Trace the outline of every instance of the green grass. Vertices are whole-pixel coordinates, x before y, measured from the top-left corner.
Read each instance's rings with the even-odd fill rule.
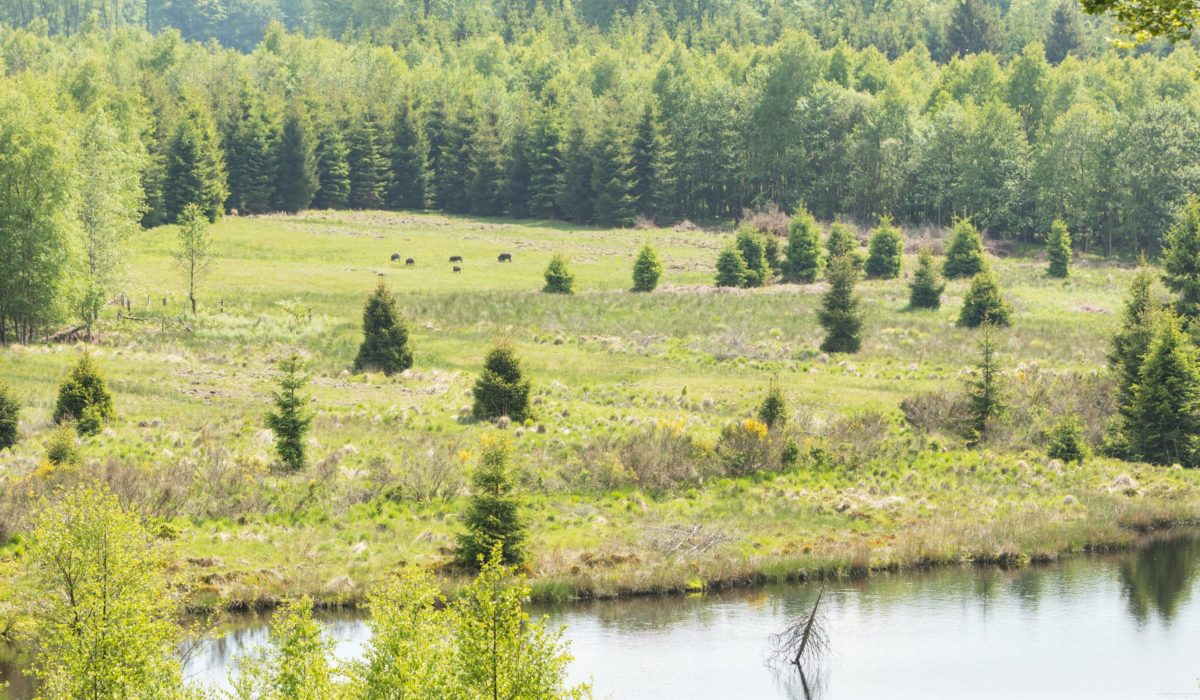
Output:
[[[512,431],[529,503],[535,588],[547,597],[681,590],[697,578],[711,585],[956,561],[1043,557],[1090,545],[1128,543],[1134,528],[1196,519],[1200,480],[1195,473],[1095,459],[1060,471],[1036,454],[997,453],[919,446],[886,463],[818,468],[807,458],[792,472],[722,480],[662,494],[581,485],[580,471],[596,469],[592,447],[662,421],[678,424],[710,448],[723,425],[751,414],[774,375],[809,430],[868,409],[895,415],[902,398],[959,385],[962,370],[974,362],[976,333],[953,326],[967,281],[952,282],[938,312],[908,312],[906,279],[863,282],[866,317],[863,351],[851,357],[822,356],[815,309],[824,285],[721,291],[712,289],[712,263],[730,234],[673,230],[614,231],[412,214],[314,213],[306,216],[227,219],[215,226],[217,262],[199,292],[201,314],[180,324],[185,301],[181,276],[172,266],[173,228],[146,231],[131,241],[126,290],[143,322],[117,321],[115,309],[107,309],[92,351],[111,382],[120,419],[104,434],[85,441],[83,474],[105,470],[130,501],[165,512],[180,532],[172,551],[185,575],[203,583],[205,605],[257,604],[308,591],[329,602],[354,602],[385,570],[403,563],[438,566],[453,543],[462,496],[427,502],[384,500],[381,485],[403,483],[436,462],[451,494],[460,492],[471,449],[485,427],[458,421],[489,342],[511,339],[534,381],[538,430]],[[1002,358],[1017,383],[1041,370],[1100,373],[1131,269],[1084,260],[1065,282],[1046,277],[1044,261],[1023,257],[991,261],[1015,310],[1015,326],[1000,337]],[[0,474],[10,492],[44,493],[73,474],[39,468],[57,384],[81,348],[32,346],[0,348],[0,372],[26,401],[23,444],[0,457]],[[270,471],[271,444],[261,433],[276,361],[295,347],[308,356],[317,416],[309,473],[282,477]],[[397,293],[410,325],[417,366],[405,376],[351,375],[363,303],[381,276]],[[661,287],[651,294],[630,294],[632,260],[646,241],[655,244],[666,268]],[[568,255],[577,278],[575,296],[541,295],[542,269],[558,251]],[[670,530],[697,526],[714,541],[670,551]],[[1125,473],[1140,482],[1132,496],[1111,487]],[[418,260],[413,268],[388,261],[392,252]],[[463,273],[451,273],[450,255],[464,255]],[[154,498],[166,490],[176,500],[167,508]],[[511,265],[495,261],[500,251],[514,254]],[[915,269],[915,256],[905,256],[905,274]]]

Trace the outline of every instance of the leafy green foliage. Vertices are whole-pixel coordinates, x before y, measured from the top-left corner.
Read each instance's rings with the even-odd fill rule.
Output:
[[[70,423],[64,423],[53,429],[47,438],[46,445],[46,459],[50,464],[58,466],[78,464],[80,457],[76,430]]]
[[[102,489],[83,488],[66,492],[55,502],[42,502],[35,517],[24,566],[37,594],[31,599],[39,649],[34,668],[46,697],[63,698],[183,697],[180,664],[173,654],[177,631],[171,620],[175,602],[162,570],[159,552],[136,514],[122,507],[114,496]]]
[[[19,434],[21,405],[12,387],[6,382],[0,379],[0,451],[11,447],[17,444],[20,438]]]
[[[784,425],[788,419],[788,409],[786,399],[777,381],[772,381],[767,393],[756,414],[758,420],[771,429]]]
[[[1195,463],[1200,427],[1200,370],[1197,366],[1196,351],[1181,329],[1180,320],[1170,314],[1161,314],[1157,321],[1153,339],[1148,349],[1133,391],[1126,436],[1133,454],[1149,462],[1160,464],[1181,463],[1190,466]]]
[[[524,422],[530,415],[529,400],[531,388],[531,381],[523,376],[520,362],[512,346],[506,343],[498,343],[491,348],[485,358],[483,374],[476,381],[473,391],[474,401],[472,413],[476,420],[492,420],[505,416],[517,422]]]
[[[975,275],[965,296],[957,322],[960,327],[974,328],[986,324],[1001,326],[1010,326],[1012,321],[1012,307],[1002,296],[997,278],[991,270],[985,270]]]
[[[201,279],[207,275],[214,263],[213,243],[207,220],[202,210],[198,205],[190,204],[183,209],[178,218],[177,243],[174,252],[176,266],[184,273],[191,310],[194,315],[197,310],[197,298],[196,293]]]
[[[970,439],[974,442],[980,442],[986,439],[990,427],[1005,411],[1005,406],[1001,372],[996,353],[995,326],[989,323],[984,325],[979,341],[979,361],[973,375],[965,380],[969,411],[967,425]]]
[[[565,256],[556,253],[552,258],[544,272],[545,285],[542,292],[569,295],[574,293],[574,275],[570,270]]]
[[[893,225],[889,219],[885,218],[873,232],[868,247],[868,255],[864,268],[868,278],[883,279],[894,279],[899,277],[902,265],[904,241],[901,231]]]
[[[716,287],[743,287],[748,274],[748,268],[745,260],[736,245],[729,245],[719,254],[716,263]]]
[[[662,263],[653,247],[647,244],[640,250],[633,267],[633,290],[640,292],[649,292],[654,290],[657,286],[663,271]]]
[[[333,641],[323,636],[321,624],[312,618],[313,602],[308,597],[301,597],[286,604],[272,619],[268,646],[261,657],[248,659],[243,662],[241,672],[233,681],[233,697],[239,700],[321,700],[334,697],[345,697],[338,686],[333,659]]]
[[[1190,321],[1200,317],[1200,197],[1192,197],[1177,215],[1176,221],[1168,233],[1162,263],[1164,268],[1163,282],[1169,289],[1177,294],[1176,311],[1183,319]]]
[[[815,281],[822,267],[820,235],[820,229],[814,217],[806,210],[800,210],[793,218],[789,228],[789,233],[782,273],[783,280],[787,282],[807,284]]]
[[[766,255],[766,247],[762,235],[755,231],[743,229],[739,231],[736,237],[735,244],[746,266],[746,270],[741,287],[761,287],[767,282],[770,276],[770,270]]]
[[[405,320],[399,311],[395,296],[381,280],[365,304],[363,314],[363,339],[354,363],[354,371],[375,370],[389,375],[402,372],[412,367],[414,360],[409,341],[409,334]]]
[[[1093,14],[1109,13],[1114,15],[1120,23],[1123,31],[1141,40],[1161,36],[1177,42],[1189,39],[1200,20],[1200,8],[1194,0],[1081,0],[1081,5],[1086,12]]]
[[[918,266],[910,284],[910,307],[914,309],[938,309],[941,305],[941,296],[945,289],[945,284],[937,271],[932,252],[927,248],[923,248],[918,255]]]
[[[943,275],[949,279],[956,279],[973,277],[983,271],[986,266],[981,237],[974,226],[967,219],[961,219],[955,222],[949,243],[945,253],[943,267]]]
[[[494,550],[498,550],[501,563],[512,565],[521,564],[524,558],[525,527],[519,512],[521,505],[514,491],[515,487],[510,462],[511,446],[506,439],[498,436],[487,436],[481,441],[479,462],[472,474],[472,495],[463,519],[467,530],[459,536],[456,558],[461,566],[473,568],[485,567]]]
[[[101,425],[115,417],[112,397],[108,390],[104,379],[98,367],[89,354],[83,353],[59,388],[54,417],[56,423],[71,421],[81,422],[86,416],[89,427],[94,427],[98,421]]]
[[[854,353],[860,349],[863,314],[860,301],[855,293],[854,289],[858,276],[858,272],[850,258],[842,257],[831,261],[827,273],[830,289],[824,296],[818,314],[819,321],[826,334],[821,344],[821,350],[827,352]]]
[[[1068,463],[1074,462],[1081,463],[1087,456],[1088,450],[1077,415],[1067,415],[1057,422],[1048,434],[1049,444],[1047,448],[1047,456],[1052,459],[1058,459]]]
[[[306,463],[306,448],[304,439],[312,424],[313,417],[307,407],[308,399],[300,393],[309,379],[302,373],[301,359],[294,353],[279,362],[278,388],[273,394],[274,410],[268,413],[265,422],[275,435],[276,451],[287,470],[296,471],[303,469]]]
[[[1053,277],[1064,278],[1068,277],[1072,254],[1072,241],[1070,233],[1065,223],[1057,219],[1053,222],[1047,242],[1047,247],[1049,258],[1048,274]]]

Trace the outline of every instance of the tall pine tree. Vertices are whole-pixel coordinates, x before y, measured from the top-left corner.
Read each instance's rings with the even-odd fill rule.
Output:
[[[226,202],[227,207],[246,214],[258,214],[268,212],[276,201],[276,188],[279,173],[277,157],[279,140],[279,131],[261,98],[247,90],[243,91],[238,112],[228,131],[226,153],[229,196]]]
[[[596,194],[593,218],[597,224],[604,226],[626,227],[632,225],[636,213],[635,184],[635,172],[627,141],[619,120],[612,118],[605,122],[597,148],[592,173],[592,189]]]
[[[528,203],[529,215],[538,218],[553,218],[558,216],[558,201],[562,186],[562,169],[561,138],[554,107],[547,105],[537,109],[529,132],[527,148],[530,176]]]
[[[575,119],[568,131],[563,152],[562,186],[558,199],[558,210],[565,219],[579,223],[588,223],[592,218],[595,194],[592,185],[593,155],[586,128],[580,120]]]
[[[387,200],[388,206],[394,209],[420,210],[428,207],[429,167],[429,148],[419,116],[409,102],[403,102],[394,117],[391,134],[391,176]]]
[[[318,188],[314,196],[313,206],[320,209],[341,209],[346,207],[349,199],[350,179],[349,152],[340,127],[335,121],[329,120],[322,125],[318,147],[317,161],[318,165]]]
[[[470,178],[467,187],[467,194],[471,212],[478,215],[497,216],[504,212],[505,202],[503,197],[505,168],[498,115],[490,112],[478,121],[476,130],[471,139],[469,167]]]
[[[1168,313],[1159,316],[1153,339],[1145,357],[1134,392],[1126,434],[1133,454],[1147,461],[1160,464],[1181,463],[1188,466],[1194,466],[1200,437],[1200,370],[1197,366],[1196,351],[1182,330],[1179,319]]]
[[[169,221],[174,222],[189,204],[196,204],[210,221],[215,221],[221,216],[228,193],[224,157],[215,125],[208,109],[198,103],[191,103],[176,127],[168,149],[165,181],[163,186],[165,210]]]
[[[437,207],[450,213],[466,213],[471,209],[467,191],[471,178],[471,154],[477,119],[473,102],[465,97],[448,117],[448,122],[442,134],[443,144],[439,153],[435,178],[434,198]]]
[[[316,148],[317,144],[313,126],[303,103],[298,102],[292,105],[285,120],[279,151],[279,181],[277,193],[279,209],[286,212],[297,212],[307,209],[312,202],[320,183]]]
[[[350,183],[348,202],[349,206],[355,209],[379,209],[383,207],[388,187],[388,161],[377,119],[374,115],[362,115],[356,122],[349,135],[348,156]]]

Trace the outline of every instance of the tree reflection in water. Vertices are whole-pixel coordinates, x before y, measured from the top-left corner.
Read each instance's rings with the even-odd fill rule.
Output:
[[[1170,622],[1181,605],[1187,601],[1192,587],[1192,582],[1200,566],[1200,537],[1189,536],[1159,539],[1151,542],[1123,561],[1119,570],[1122,591],[1128,602],[1130,613],[1141,623],[1146,623],[1154,612],[1165,622]]]

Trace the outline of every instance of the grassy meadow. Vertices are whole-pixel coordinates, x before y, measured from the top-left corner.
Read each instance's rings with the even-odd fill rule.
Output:
[[[953,326],[967,281],[950,283],[940,312],[908,312],[906,279],[860,283],[866,314],[863,351],[850,357],[822,355],[816,310],[824,284],[727,291],[712,288],[713,260],[732,234],[699,230],[607,230],[414,214],[314,212],[298,217],[227,218],[214,227],[216,261],[199,292],[200,314],[185,315],[184,283],[172,260],[173,227],[145,231],[132,240],[126,274],[132,321],[109,306],[89,348],[110,381],[119,417],[102,435],[83,439],[79,467],[51,467],[43,460],[57,385],[85,344],[0,348],[0,372],[25,400],[22,445],[0,455],[0,528],[13,532],[0,557],[11,570],[22,553],[21,520],[36,499],[83,475],[103,473],[117,493],[157,519],[179,576],[196,586],[195,607],[253,607],[305,592],[328,604],[357,603],[384,572],[403,563],[441,568],[449,559],[475,445],[493,427],[466,421],[472,384],[491,341],[512,340],[534,382],[534,422],[503,428],[515,444],[530,529],[530,570],[537,595],[549,598],[643,593],[964,561],[1017,563],[1087,547],[1125,545],[1147,528],[1195,520],[1200,504],[1200,473],[1093,458],[1076,467],[1047,460],[1040,444],[1044,432],[1063,411],[1079,410],[1094,441],[1106,416],[1105,355],[1132,269],[1082,258],[1066,281],[1046,277],[1044,260],[1021,256],[991,259],[1016,314],[1013,328],[998,335],[1016,426],[982,450],[967,450],[954,434],[906,425],[899,406],[908,397],[961,391],[963,373],[976,361],[976,333]],[[789,398],[801,459],[793,468],[736,477],[700,472],[668,488],[653,487],[629,474],[629,459],[664,462],[717,452],[721,428],[751,415],[774,376]],[[273,363],[295,349],[307,359],[315,411],[310,467],[297,475],[278,474],[263,418],[273,389]],[[401,377],[349,372],[361,335],[361,304],[381,278],[396,292],[409,322],[417,366]],[[656,246],[666,269],[660,288],[651,294],[629,293],[633,257],[646,241]],[[558,252],[567,254],[577,278],[574,297],[541,294],[543,267]],[[454,254],[465,258],[459,275],[447,261]]]

